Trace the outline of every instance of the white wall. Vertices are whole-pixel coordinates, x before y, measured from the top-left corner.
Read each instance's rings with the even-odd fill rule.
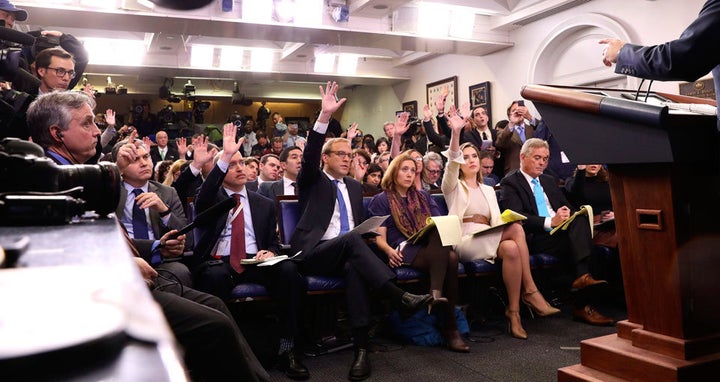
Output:
[[[447,55],[430,60],[413,68],[410,77],[414,79],[408,83],[394,87],[400,103],[417,99],[420,109],[425,102],[425,84],[456,75],[458,76],[459,98],[460,103],[469,101],[468,87],[484,81],[491,81],[492,123],[505,118],[505,109],[512,100],[519,98],[520,88],[526,84],[531,76],[530,69],[532,59],[537,52],[541,44],[554,29],[562,28],[563,23],[580,15],[598,14],[607,16],[621,25],[626,31],[633,43],[650,45],[677,38],[687,25],[695,19],[705,0],[658,0],[654,1],[642,0],[595,0],[582,5],[524,26],[512,32],[510,39],[516,43],[514,47],[492,54],[481,57]],[[678,93],[677,83],[656,83],[653,84],[653,90]],[[603,68],[601,61],[602,46],[598,45],[596,52],[589,52],[592,59],[596,58],[597,68]],[[585,70],[587,63],[586,56],[577,59],[578,70]],[[573,63],[565,59],[562,63],[564,70],[571,70],[565,67]],[[607,67],[608,72],[614,71]]]

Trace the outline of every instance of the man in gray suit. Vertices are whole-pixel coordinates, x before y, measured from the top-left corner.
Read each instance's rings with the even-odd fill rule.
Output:
[[[192,280],[190,273],[186,266],[176,261],[178,257],[170,258],[159,250],[159,239],[170,230],[179,229],[187,224],[182,204],[175,189],[152,180],[152,161],[149,151],[142,141],[137,140],[133,142],[123,141],[116,144],[113,150],[113,154],[123,179],[120,195],[120,202],[116,210],[117,218],[125,227],[130,237],[134,239],[140,253],[148,253],[152,255],[147,260],[153,267],[171,272],[180,279],[183,285],[191,286]],[[123,145],[133,145],[137,156],[132,159],[126,156],[117,156],[118,152]],[[192,248],[192,244],[186,240],[186,249]]]

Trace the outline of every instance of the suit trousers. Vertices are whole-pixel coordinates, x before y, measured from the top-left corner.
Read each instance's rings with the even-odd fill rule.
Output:
[[[156,302],[160,305],[172,331],[185,353],[185,361],[192,378],[205,381],[268,381],[269,376],[257,359],[239,329],[223,301],[216,297],[188,288],[154,289],[152,294]]]
[[[378,258],[360,235],[354,232],[350,232],[330,240],[320,242],[310,253],[305,254],[301,272],[308,275],[333,276],[341,276],[345,278],[347,289],[346,294],[348,310],[352,327],[357,328],[369,325],[370,309],[369,295],[371,290],[378,290],[385,284],[395,278],[394,272]]]
[[[592,246],[592,239],[589,227],[588,217],[585,215],[579,215],[571,223],[566,231],[560,230],[553,235],[545,234],[534,234],[528,243],[529,248],[531,253],[545,253],[569,257],[572,261],[575,269],[575,278],[587,273],[592,273],[594,267],[591,260]]]
[[[306,293],[306,284],[299,272],[295,262],[286,260],[269,267],[245,266],[243,274],[238,274],[230,265],[228,259],[223,259],[222,263],[215,261],[208,261],[200,265],[196,274],[195,281],[197,289],[216,296],[225,301],[230,300],[232,289],[239,283],[255,283],[265,286],[276,303],[282,331],[279,335],[283,338],[298,338],[301,333],[299,329],[299,315]]]

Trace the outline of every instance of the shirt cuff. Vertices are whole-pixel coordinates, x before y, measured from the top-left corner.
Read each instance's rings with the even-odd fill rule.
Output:
[[[316,120],[313,130],[321,134],[325,134],[329,125],[329,123],[324,123],[317,121]]]
[[[551,223],[551,218],[549,217],[545,217],[544,224],[544,229],[549,232],[550,231],[552,230]]]
[[[217,162],[217,166],[220,168],[223,173],[227,173],[229,165],[229,163],[221,159],[220,158]]]
[[[193,175],[193,176],[198,177],[196,176],[200,175],[201,171],[200,169],[196,169],[194,166],[190,165],[190,170]]]

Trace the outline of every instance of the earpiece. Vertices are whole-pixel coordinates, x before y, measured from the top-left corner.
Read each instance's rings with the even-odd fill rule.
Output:
[[[62,131],[58,131],[57,134],[58,139],[62,139],[63,138],[63,134]]]

